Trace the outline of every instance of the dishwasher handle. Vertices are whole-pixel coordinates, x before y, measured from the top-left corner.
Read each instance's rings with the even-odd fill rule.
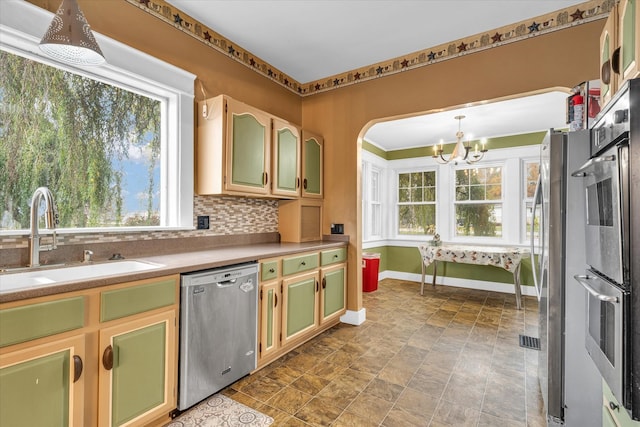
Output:
[[[221,288],[226,288],[235,285],[237,279],[232,279],[230,280],[218,282],[215,283],[216,287]]]

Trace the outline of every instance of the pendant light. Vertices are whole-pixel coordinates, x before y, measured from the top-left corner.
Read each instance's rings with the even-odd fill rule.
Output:
[[[461,130],[461,120],[467,116],[462,115],[454,116],[454,119],[458,120],[458,131],[456,134],[457,141],[453,151],[447,160],[443,154],[443,143],[441,142],[439,146],[436,144],[433,149],[435,153],[431,156],[442,164],[452,163],[455,165],[462,162],[470,164],[477,162],[483,158],[484,154],[488,151],[485,140],[481,141],[482,147],[479,151],[476,143],[474,153],[470,155],[471,147],[470,142],[463,143],[464,134]]]
[[[83,66],[96,66],[104,63],[105,59],[99,46],[96,41],[85,17],[75,0],[63,0],[52,20],[50,25],[39,45],[40,49],[48,55],[64,63]]]

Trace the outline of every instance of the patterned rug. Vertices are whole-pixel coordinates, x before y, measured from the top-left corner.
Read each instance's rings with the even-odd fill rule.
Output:
[[[215,427],[222,426],[226,427],[245,426],[253,426],[258,427],[271,425],[275,421],[271,418],[225,396],[220,394],[215,394],[210,398],[193,407],[173,420],[167,427]]]

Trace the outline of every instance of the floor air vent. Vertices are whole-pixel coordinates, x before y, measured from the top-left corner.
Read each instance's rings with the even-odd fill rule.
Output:
[[[540,343],[539,338],[532,337],[523,335],[519,335],[519,345],[522,347],[536,350],[540,350]]]

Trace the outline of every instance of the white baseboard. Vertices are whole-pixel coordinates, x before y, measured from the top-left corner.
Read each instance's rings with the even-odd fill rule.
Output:
[[[366,310],[364,307],[358,311],[347,310],[344,315],[341,316],[340,319],[341,322],[353,325],[361,325],[366,319]]]
[[[469,279],[464,279],[442,276],[436,276],[436,283],[439,285],[451,286],[483,290],[515,294],[515,285],[507,283],[493,282]],[[421,274],[417,274],[386,270],[379,273],[379,280],[387,278],[411,281],[421,283]],[[521,286],[522,295],[532,296],[536,296],[536,292],[534,286]],[[431,284],[432,276],[427,274],[425,286]]]

